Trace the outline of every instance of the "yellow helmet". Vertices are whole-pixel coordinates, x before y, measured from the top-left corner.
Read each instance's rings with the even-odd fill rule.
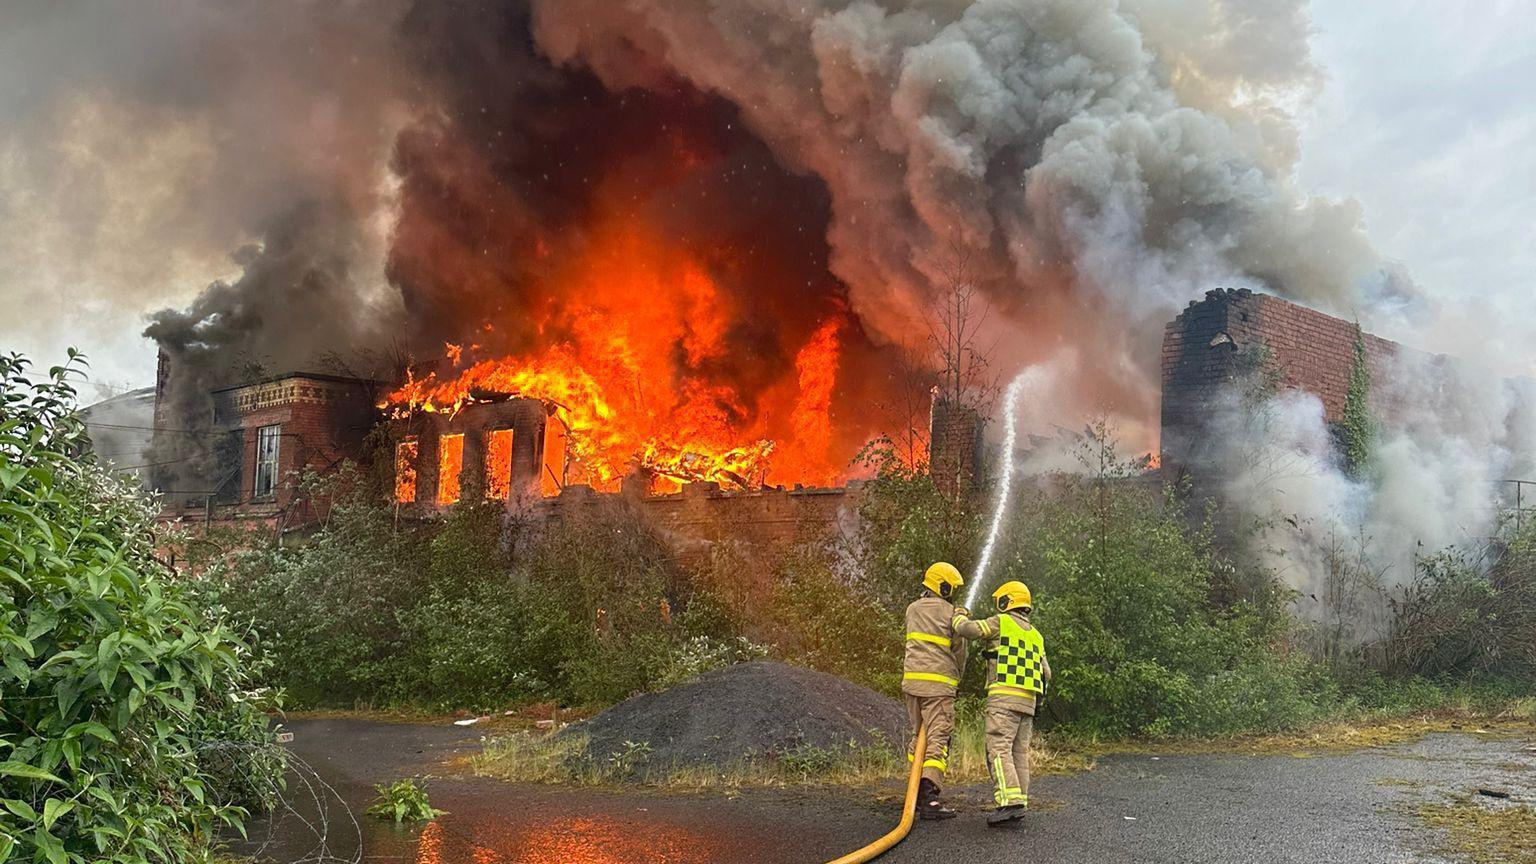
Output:
[[[931,565],[925,572],[922,583],[927,588],[939,596],[947,599],[952,596],[965,580],[957,568],[947,562],[938,562]]]
[[[1015,580],[1003,583],[992,595],[999,611],[1008,611],[1016,609],[1021,609],[1026,612],[1032,611],[1032,596],[1030,590],[1024,583]]]

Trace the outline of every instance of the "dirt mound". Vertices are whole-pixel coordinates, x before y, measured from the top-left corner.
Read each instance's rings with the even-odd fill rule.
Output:
[[[642,777],[664,774],[685,767],[734,767],[750,761],[833,754],[856,747],[884,744],[898,750],[904,739],[905,713],[899,702],[835,676],[773,662],[750,662],[711,672],[663,692],[636,696],[561,732],[561,736],[584,736],[587,757],[602,766],[624,763],[624,771]]]

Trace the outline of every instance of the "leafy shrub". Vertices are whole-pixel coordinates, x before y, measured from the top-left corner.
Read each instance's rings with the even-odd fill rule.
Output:
[[[769,653],[767,647],[752,642],[743,636],[723,639],[700,634],[682,642],[669,652],[665,669],[655,685],[655,689],[665,689],[711,671],[739,663],[761,659]]]
[[[1221,606],[1213,602],[1214,576],[1228,569],[1213,549],[1208,526],[1192,526],[1178,492],[1140,473],[1140,463],[1118,460],[1105,428],[1091,429],[1081,452],[1087,474],[1054,477],[1013,516],[1012,543],[998,555],[993,582],[1017,578],[1029,584],[1036,596],[1035,622],[1043,629],[1054,674],[1044,716],[1086,735],[1109,737],[1220,733],[1296,725],[1319,712],[1307,682],[1308,664],[1281,662],[1266,642],[1276,625],[1261,609],[1238,597]]]
[[[611,776],[624,777],[630,776],[644,763],[649,759],[653,748],[648,742],[637,742],[626,739],[622,744],[622,749],[613,753],[608,756],[608,768]]]
[[[840,570],[835,549],[804,546],[795,549],[781,562],[776,589],[769,612],[776,638],[774,652],[781,659],[852,680],[892,694],[898,691],[901,669],[902,623],[900,612],[878,600],[880,592],[868,584],[862,571],[850,575]]]
[[[391,783],[379,784],[375,787],[378,795],[374,803],[367,808],[366,813],[377,818],[388,820],[397,823],[430,821],[441,815],[445,815],[446,811],[433,808],[430,804],[427,792],[414,778],[404,778]]]
[[[759,652],[737,640],[703,592],[690,592],[668,549],[641,516],[619,501],[534,531],[523,531],[496,507],[459,507],[442,523],[397,525],[389,509],[364,494],[338,501],[326,526],[301,545],[263,547],[210,568],[197,587],[207,602],[225,605],[235,619],[247,623],[270,665],[270,679],[300,705],[404,705],[477,710],[551,699],[567,704],[607,704],[717,666],[755,657]]]
[[[0,358],[0,689],[0,803],[6,814],[0,833],[0,856],[59,863],[102,860],[128,862],[205,860],[216,824],[239,824],[246,812],[233,802],[249,792],[208,771],[225,767],[267,789],[279,781],[279,769],[252,692],[244,646],[225,625],[194,610],[156,560],[149,505],[100,469],[86,449],[83,425],[73,415],[75,393],[69,381],[84,364],[72,350],[69,364],[51,369],[46,383],[28,383],[26,361],[16,355]],[[227,734],[241,745],[226,764],[209,750]]]

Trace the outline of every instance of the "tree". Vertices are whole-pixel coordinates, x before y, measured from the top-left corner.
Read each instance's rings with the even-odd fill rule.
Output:
[[[973,409],[983,416],[987,415],[1000,390],[999,375],[990,368],[997,341],[985,347],[980,345],[990,314],[990,304],[975,284],[969,253],[959,241],[951,242],[951,253],[941,267],[942,289],[939,301],[927,319],[928,339],[938,371],[938,380],[934,394],[937,399]]]

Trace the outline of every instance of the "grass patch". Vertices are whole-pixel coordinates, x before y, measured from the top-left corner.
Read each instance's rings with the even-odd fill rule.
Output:
[[[1462,705],[1409,714],[1367,712],[1345,719],[1332,719],[1298,730],[1268,733],[1254,733],[1205,738],[1175,738],[1146,741],[1106,741],[1078,740],[1071,742],[1071,749],[1095,755],[1117,753],[1282,755],[1305,756],[1392,746],[1414,742],[1432,733],[1458,733],[1498,736],[1526,736],[1536,734],[1536,712],[1531,700],[1522,700],[1497,707]]]
[[[1419,807],[1418,816],[1424,823],[1445,833],[1445,851],[1463,856],[1476,864],[1514,864],[1536,860],[1536,811],[1526,806],[1485,807],[1465,797],[1445,804],[1427,804]]]

